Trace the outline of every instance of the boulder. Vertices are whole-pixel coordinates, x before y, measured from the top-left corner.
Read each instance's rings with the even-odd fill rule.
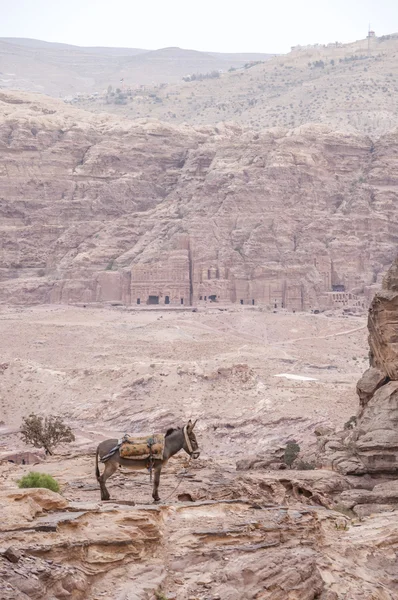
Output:
[[[398,321],[398,256],[387,272],[384,278],[381,291],[375,295],[370,307],[368,317],[369,342],[370,350],[370,362],[371,366],[376,368],[393,380],[398,380],[398,337],[397,333]]]
[[[369,309],[368,322],[370,354],[370,365],[385,373],[391,380],[398,380],[398,337],[397,333],[398,323],[398,293],[388,289],[384,289],[375,296]]]
[[[355,434],[355,445],[356,455],[364,465],[366,472],[370,473],[389,472],[398,472],[398,381],[392,381],[379,388],[368,402],[358,424]]]
[[[370,308],[368,318],[370,367],[365,372],[357,384],[360,406],[357,417],[357,426],[333,446],[333,440],[322,440],[324,455],[323,464],[329,464],[340,472],[347,474],[393,474],[398,473],[398,259],[396,259],[384,278],[382,291],[375,295]],[[372,503],[378,503],[373,498]]]
[[[361,378],[357,383],[357,393],[359,397],[361,407],[364,407],[372,397],[376,390],[383,385],[387,381],[387,377],[385,372],[375,367],[371,367],[367,369]]]
[[[29,488],[27,489],[21,489],[17,491],[8,493],[7,495],[9,499],[18,502],[25,502],[30,500],[39,505],[42,510],[58,510],[66,508],[68,505],[68,501],[59,494],[44,488]]]
[[[397,509],[398,505],[398,480],[384,482],[375,486],[372,490],[356,489],[346,490],[341,493],[339,501],[341,505],[348,509],[351,509],[355,507],[355,512],[365,514],[364,510],[358,510],[358,506],[363,505],[368,505],[373,508],[367,511],[381,512],[380,506],[387,506],[386,510]]]

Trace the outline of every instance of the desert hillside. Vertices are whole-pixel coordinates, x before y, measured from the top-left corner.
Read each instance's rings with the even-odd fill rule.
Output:
[[[314,428],[336,426],[356,412],[355,381],[366,363],[366,356],[356,351],[366,343],[365,319],[305,314],[270,314],[244,306],[232,311],[146,311],[43,306],[37,307],[0,307],[0,332],[3,343],[0,382],[0,504],[4,517],[0,526],[0,579],[3,597],[9,600],[67,597],[66,590],[75,600],[107,598],[132,600],[206,598],[255,599],[260,586],[271,600],[287,597],[314,600],[319,593],[351,591],[353,597],[362,588],[371,595],[383,581],[387,600],[397,587],[385,560],[396,546],[393,515],[380,515],[376,527],[348,527],[349,519],[339,509],[340,494],[350,494],[350,479],[326,470],[264,470],[267,460],[277,461],[288,439],[298,439],[304,460],[314,462],[316,451]],[[197,435],[202,456],[187,467],[187,455],[181,451],[163,470],[160,487],[161,504],[153,505],[148,473],[121,469],[108,483],[113,501],[101,503],[94,471],[94,455],[97,442],[126,432],[157,431],[184,424],[190,417],[198,418]],[[35,465],[1,462],[3,458],[27,456],[17,432],[22,416],[32,410],[40,414],[59,413],[72,425],[77,440],[69,447],[57,447],[57,456],[45,458],[43,451],[30,448]],[[60,484],[62,496],[46,490],[18,490],[15,481],[32,469],[52,474]],[[380,546],[373,564],[368,567],[366,556],[372,541]],[[241,571],[257,574],[242,580]],[[337,555],[344,552],[344,569]],[[257,459],[259,468],[249,468]]]
[[[398,433],[398,359],[397,342],[398,302],[398,216],[398,124],[396,98],[397,35],[344,46],[297,48],[285,57],[215,55],[171,48],[155,51],[118,48],[79,48],[30,40],[0,39],[0,512],[0,600],[395,600],[398,596]],[[110,450],[126,432],[152,443],[153,434],[165,433],[165,454],[154,464],[141,458],[140,470],[128,469],[128,461],[95,464],[98,444],[107,439]],[[39,416],[58,415],[72,434],[63,444],[44,440],[37,426],[21,437],[20,425],[32,412]],[[200,457],[191,453],[195,430]]]
[[[0,297],[2,302],[20,303],[117,301],[127,304],[146,303],[196,304],[209,299],[224,303],[261,304],[299,310],[340,306],[371,291],[396,253],[396,131],[374,142],[368,136],[333,130],[328,126],[309,125],[290,130],[275,128],[260,133],[236,124],[200,127],[168,125],[152,120],[133,121],[79,111],[59,101],[33,96],[3,92],[0,97],[0,140],[3,158],[0,174],[2,244]]]
[[[238,68],[251,61],[266,60],[272,55],[262,54],[228,54],[205,52],[175,48],[166,48],[152,51],[133,48],[87,48],[63,44],[50,43],[36,40],[13,38],[0,38],[0,88],[39,92],[57,97],[72,96],[79,94],[103,93],[109,86],[122,87],[120,82],[123,78],[126,86],[154,85],[180,82],[184,76],[194,73],[205,73],[225,71],[231,68]]]
[[[280,126],[292,128],[309,123],[322,123],[343,131],[357,131],[376,138],[398,125],[397,109],[398,45],[398,34],[371,39],[369,49],[367,38],[351,44],[296,48],[286,55],[275,57],[266,62],[250,65],[224,74],[218,79],[207,79],[200,81],[181,82],[177,85],[132,90],[121,98],[107,95],[94,99],[80,99],[81,105],[89,110],[114,112],[132,117],[154,117],[174,123],[206,124],[232,120],[258,130]]]
[[[71,597],[79,600],[106,598],[132,600],[222,600],[259,599],[259,592],[270,600],[342,600],[346,597],[396,599],[397,487],[389,473],[372,473],[357,477],[332,470],[333,458],[351,466],[356,429],[342,429],[359,407],[354,383],[367,364],[365,319],[308,314],[267,313],[255,307],[238,307],[225,311],[210,309],[196,311],[138,310],[43,306],[0,308],[0,330],[3,348],[0,370],[0,504],[4,516],[0,525],[0,579],[5,600]],[[186,423],[189,418],[198,418],[196,433],[201,453],[199,460],[189,462],[182,451],[163,468],[160,484],[161,503],[153,505],[148,472],[121,468],[108,482],[112,500],[101,503],[93,469],[97,442],[129,433],[158,431]],[[70,446],[59,446],[54,457],[45,457],[42,450],[23,445],[17,432],[21,419],[29,410],[40,414],[59,413],[72,426],[77,440]],[[394,403],[377,410],[369,406],[377,438],[379,459],[396,463],[392,432]],[[45,489],[18,489],[15,482],[32,470],[53,475],[60,486],[60,495]],[[294,438],[300,446],[300,457],[291,471],[283,462],[285,444]]]

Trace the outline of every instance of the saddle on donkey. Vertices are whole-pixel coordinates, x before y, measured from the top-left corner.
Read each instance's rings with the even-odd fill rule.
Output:
[[[154,434],[147,436],[137,437],[130,434],[125,434],[118,442],[116,446],[105,456],[100,461],[104,462],[117,452],[118,450],[121,458],[135,460],[145,460],[149,459],[156,460],[163,460],[164,447],[165,443],[165,434]]]
[[[163,456],[165,439],[165,434],[154,434],[148,437],[133,437],[126,434],[122,439],[121,445],[119,449],[120,457],[128,459],[135,459],[144,460],[152,456],[153,459],[158,459],[163,460]]]

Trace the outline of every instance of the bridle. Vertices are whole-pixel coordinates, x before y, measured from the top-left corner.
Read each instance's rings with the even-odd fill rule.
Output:
[[[200,455],[200,451],[198,450],[193,450],[192,443],[189,437],[189,435],[187,429],[187,424],[183,429],[184,436],[188,451],[190,455],[193,459],[197,459]]]

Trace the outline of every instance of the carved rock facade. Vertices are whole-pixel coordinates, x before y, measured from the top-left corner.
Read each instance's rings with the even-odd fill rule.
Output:
[[[273,129],[258,133],[233,124],[201,127],[173,126],[154,121],[122,121],[108,115],[95,115],[68,107],[59,101],[9,92],[0,94],[0,220],[1,226],[0,301],[10,303],[120,302],[133,305],[152,303],[179,305],[213,301],[274,306],[297,310],[366,305],[395,251],[396,241],[393,231],[398,185],[396,175],[398,134],[389,134],[374,144],[367,136],[336,132],[325,126],[308,125],[294,130]]]

